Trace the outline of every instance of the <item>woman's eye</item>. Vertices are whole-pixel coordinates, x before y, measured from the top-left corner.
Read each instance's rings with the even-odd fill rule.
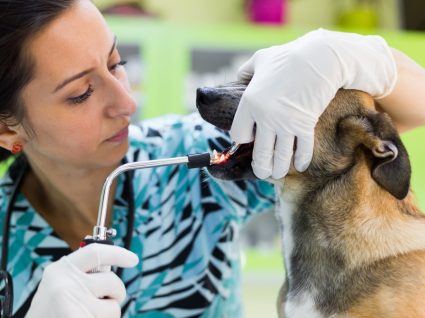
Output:
[[[94,90],[92,86],[93,85],[89,85],[89,86],[86,92],[79,96],[75,97],[71,97],[67,99],[70,103],[75,104],[80,104],[84,102],[91,96],[94,91]]]
[[[121,61],[113,65],[108,69],[112,72],[115,72],[113,71],[117,70],[118,67],[123,66],[127,64],[127,61],[123,60],[121,60]]]

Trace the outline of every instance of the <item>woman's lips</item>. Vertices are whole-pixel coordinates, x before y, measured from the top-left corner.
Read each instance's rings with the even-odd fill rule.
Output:
[[[128,126],[120,131],[115,135],[108,139],[106,140],[109,142],[121,142],[128,138]]]

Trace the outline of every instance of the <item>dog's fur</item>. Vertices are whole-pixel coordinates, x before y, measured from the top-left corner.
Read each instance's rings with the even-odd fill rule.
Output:
[[[312,162],[305,172],[299,173],[291,166],[289,173],[284,179],[274,182],[280,198],[277,214],[282,224],[283,247],[286,272],[286,279],[278,305],[280,317],[380,317],[384,318],[425,317],[425,218],[415,205],[410,189],[410,166],[407,153],[388,115],[376,111],[373,99],[368,95],[358,91],[340,90],[320,118],[315,129],[315,144]],[[207,121],[223,129],[229,130],[240,99],[246,85],[241,83],[233,83],[227,86],[198,89],[197,104],[201,116]],[[223,163],[211,166],[209,170],[214,177],[232,180],[254,177],[251,168],[252,145],[246,145]]]

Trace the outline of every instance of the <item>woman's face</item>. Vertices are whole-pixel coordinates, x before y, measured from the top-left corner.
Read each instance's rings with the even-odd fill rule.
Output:
[[[30,83],[23,90],[23,100],[26,112],[26,119],[35,135],[28,136],[22,126],[17,130],[24,141],[24,152],[34,162],[41,160],[53,165],[70,166],[85,168],[104,167],[117,164],[126,153],[128,146],[128,128],[130,117],[135,112],[135,103],[131,95],[129,83],[117,49],[115,36],[108,28],[102,16],[89,0],[78,0],[73,7],[51,23],[32,40],[27,48],[35,64],[35,75]]]

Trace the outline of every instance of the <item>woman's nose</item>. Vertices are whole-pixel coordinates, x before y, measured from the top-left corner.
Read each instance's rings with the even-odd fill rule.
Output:
[[[105,102],[107,103],[106,112],[109,117],[130,116],[136,111],[136,102],[131,92],[130,86],[127,81],[121,81],[115,78],[110,81],[109,94],[109,100]]]

